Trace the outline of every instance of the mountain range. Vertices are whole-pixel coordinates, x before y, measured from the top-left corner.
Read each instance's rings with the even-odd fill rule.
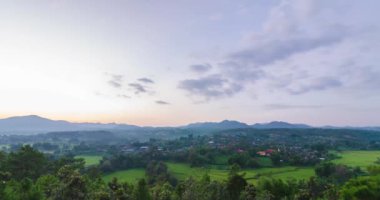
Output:
[[[107,123],[109,124],[95,123],[75,123],[62,120],[53,120],[45,118],[35,115],[30,115],[26,116],[19,116],[0,119],[0,135],[15,134],[32,134],[52,132],[61,131],[73,131],[96,130],[107,130],[112,129],[127,130],[139,128],[138,126],[123,124]]]
[[[134,125],[110,123],[105,124],[101,123],[75,123],[62,120],[53,120],[34,115],[29,115],[27,116],[23,116],[11,117],[3,119],[0,119],[0,135],[22,134],[23,135],[63,131],[81,131],[104,130],[134,130],[153,129],[156,127],[143,127]],[[335,127],[331,126],[319,127],[315,127],[304,124],[295,124],[279,121],[274,121],[267,123],[258,123],[251,125],[237,121],[229,120],[224,120],[220,122],[199,122],[177,127],[168,127],[171,128],[190,129],[202,131],[214,131],[230,129],[250,128],[261,129],[273,129],[286,128],[290,129],[299,128],[322,128],[331,129],[335,128],[354,129],[376,130],[380,131],[380,127]]]

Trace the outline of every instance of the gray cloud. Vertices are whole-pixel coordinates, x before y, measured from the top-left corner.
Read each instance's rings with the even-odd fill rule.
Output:
[[[145,77],[137,79],[139,81],[146,84],[152,84],[155,82],[153,80]]]
[[[155,101],[156,104],[163,105],[170,105],[170,103],[165,101],[159,100]]]
[[[256,81],[257,80],[264,78],[266,76],[264,71],[258,68],[251,67],[250,68],[248,64],[243,64],[238,62],[232,61],[227,61],[218,64],[220,71],[228,77],[233,80],[237,82],[248,82],[252,83]]]
[[[200,96],[206,99],[206,100],[234,95],[236,93],[242,90],[244,88],[240,85],[235,83],[232,83],[226,79],[223,78],[219,75],[215,74],[209,76],[198,78],[200,79],[190,79],[184,80],[180,82],[178,87],[181,89],[188,91],[190,94]]]
[[[204,64],[200,64],[190,65],[189,68],[193,71],[199,73],[204,73],[210,70],[211,70],[212,66],[210,64],[206,63]]]
[[[316,108],[320,108],[323,106],[317,105],[296,105],[280,104],[268,104],[263,106],[263,108],[267,110],[278,110],[295,109],[309,109]]]
[[[133,89],[135,94],[145,93],[148,92],[146,88],[146,87],[141,84],[137,83],[131,83],[127,85],[129,86],[129,87]]]
[[[120,88],[122,87],[123,75],[110,75],[111,79],[108,82],[108,84],[116,88]]]
[[[318,91],[327,90],[327,89],[340,87],[343,85],[341,81],[335,78],[331,77],[319,77],[321,78],[316,78],[311,80],[310,82],[305,84],[301,84],[298,88],[290,88],[289,87],[288,92],[293,95],[298,95],[306,93],[313,91]]]
[[[122,98],[128,99],[132,97],[129,96],[124,94],[118,94],[117,97]]]
[[[321,59],[323,55],[320,50],[330,50],[338,45],[342,44],[354,35],[351,27],[347,26],[345,22],[333,19],[329,21],[322,20],[325,14],[327,8],[325,4],[312,0],[308,1],[304,0],[282,0],[269,12],[269,16],[264,22],[261,30],[254,32],[243,41],[244,47],[226,54],[223,60],[217,61],[217,70],[220,75],[218,77],[212,76],[193,79],[182,80],[179,84],[179,88],[186,90],[192,94],[203,96],[207,99],[218,97],[229,97],[240,91],[244,88],[260,85],[260,89],[255,92],[272,90],[273,91],[285,91],[293,95],[297,95],[315,91],[320,91],[343,86],[342,79],[338,79],[333,70],[331,74],[325,75],[311,68],[304,63],[308,58],[302,58],[314,52],[318,57],[317,59]],[[199,68],[201,72],[205,67],[202,65],[194,65],[190,68],[195,71]],[[300,62],[289,59],[296,56],[300,56]],[[288,71],[288,77],[283,77],[284,71]],[[293,66],[298,62],[299,69]]]
[[[303,53],[309,51],[322,47],[326,47],[341,42],[346,36],[347,30],[343,27],[338,25],[331,27],[331,31],[327,31],[317,36],[302,35],[286,36],[269,38],[267,37],[263,38],[257,37],[253,42],[252,46],[246,49],[232,53],[230,56],[231,59],[247,63],[253,62],[251,63],[258,65],[265,65],[270,64],[276,61],[282,60],[299,53]]]

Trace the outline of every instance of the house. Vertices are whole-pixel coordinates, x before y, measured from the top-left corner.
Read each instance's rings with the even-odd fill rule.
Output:
[[[140,149],[140,151],[146,151],[150,148],[147,146],[141,146]]]
[[[272,154],[276,151],[272,149],[268,149],[264,151],[258,151],[257,154],[261,156],[271,156],[271,154]]]
[[[258,151],[257,154],[261,156],[266,156],[266,152],[264,151]]]
[[[239,148],[239,149],[236,150],[237,153],[243,153],[244,151],[244,150]]]
[[[273,149],[269,149],[265,150],[266,154],[270,156],[274,151]]]

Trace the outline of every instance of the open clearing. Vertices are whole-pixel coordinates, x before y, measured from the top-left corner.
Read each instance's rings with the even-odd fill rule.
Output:
[[[314,175],[314,168],[283,167],[278,167],[276,168],[271,168],[249,169],[245,169],[241,171],[250,182],[255,182],[261,177],[269,177],[285,179],[306,179]],[[169,162],[167,164],[170,172],[179,179],[184,179],[191,176],[198,178],[202,177],[206,172],[212,180],[224,180],[227,178],[229,170],[216,169],[212,167],[208,168],[192,168],[187,164],[177,163],[173,163]]]
[[[80,158],[84,159],[85,163],[85,165],[86,167],[99,164],[99,163],[102,158],[102,156],[90,155],[77,155],[79,156],[75,156],[75,158]]]
[[[145,171],[146,170],[138,168],[140,169],[134,169],[118,171],[107,175],[103,176],[103,180],[107,182],[111,181],[114,178],[112,177],[116,177],[118,180],[119,181],[133,183],[139,180],[140,179],[145,177]]]
[[[303,167],[287,166],[285,167],[268,167],[256,169],[243,169],[241,173],[245,173],[245,177],[250,182],[256,183],[260,177],[269,177],[287,180],[292,179],[307,179],[315,174],[313,167]],[[170,162],[166,163],[170,172],[179,180],[183,180],[191,176],[195,178],[200,178],[207,173],[212,180],[217,180],[219,181],[226,180],[228,176],[227,165],[219,165],[225,163],[226,158],[222,157],[219,161],[218,165],[215,165],[207,167],[197,167],[191,168],[189,164]],[[336,163],[348,165],[353,167],[358,166],[364,169],[370,165],[374,165],[376,160],[380,157],[380,151],[346,151],[337,154],[343,158],[340,158],[332,161]],[[112,180],[112,177],[116,177],[122,181],[134,182],[139,179],[145,177],[145,173],[144,169],[131,169],[129,170],[125,170],[112,173],[104,176],[104,180],[107,181]],[[268,166],[272,165],[267,159],[266,161]]]
[[[355,167],[357,166],[362,168],[363,169],[370,165],[375,165],[375,161],[380,157],[380,151],[346,151],[337,153],[337,154],[342,157],[333,161],[334,162],[338,164],[342,164],[350,166]]]
[[[268,168],[254,169],[242,170],[249,182],[255,182],[261,177],[269,177],[285,179],[306,179],[314,175],[314,169],[310,168],[286,167],[281,167],[277,168]],[[174,176],[180,180],[183,180],[191,176],[198,179],[207,173],[212,180],[217,180],[219,181],[226,180],[228,176],[228,170],[214,168],[212,165],[210,168],[204,168],[196,167],[192,168],[187,164],[179,163],[167,162],[168,169]],[[117,177],[121,181],[135,182],[137,180],[145,177],[145,173],[144,169],[131,169],[129,170],[124,170],[112,173],[104,176],[103,179],[106,181],[110,181],[113,177]]]

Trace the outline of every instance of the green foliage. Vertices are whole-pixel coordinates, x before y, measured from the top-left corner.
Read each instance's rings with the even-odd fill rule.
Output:
[[[270,199],[276,200],[287,199],[294,199],[296,195],[298,192],[298,186],[296,181],[284,181],[280,179],[270,179],[264,178],[259,180],[258,185],[259,190],[266,195],[270,195],[271,197]]]
[[[3,199],[6,200],[38,200],[42,199],[43,195],[33,184],[32,180],[25,178],[27,179],[23,179],[20,181],[15,181],[13,180],[7,183],[7,184],[4,191],[4,195]]]
[[[59,187],[59,181],[57,177],[52,175],[46,175],[39,177],[36,182],[36,187],[41,191],[42,191],[45,198],[52,198],[56,192],[55,190]]]
[[[147,165],[146,170],[146,175],[148,178],[148,184],[152,185],[158,183],[158,184],[162,184],[166,182],[168,182],[173,185],[173,186],[177,184],[177,179],[172,176],[168,171],[168,168],[165,163],[162,162],[152,161]]]
[[[168,183],[164,183],[163,185],[159,184],[157,185],[153,188],[153,192],[152,199],[155,200],[173,200],[177,198],[175,195],[174,190],[174,188]]]
[[[370,165],[372,166],[368,166],[367,169],[368,173],[371,175],[380,175],[380,166],[376,165]]]
[[[233,165],[233,164],[237,164],[241,167],[246,168],[250,167],[251,168],[256,168],[260,167],[260,164],[258,160],[254,158],[253,158],[247,153],[239,153],[232,155],[228,160],[228,164]]]
[[[240,196],[240,200],[254,200],[256,199],[257,191],[256,187],[252,184],[248,184],[242,192]]]
[[[357,168],[353,169],[348,167],[344,165],[331,163],[332,162],[326,162],[328,163],[323,163],[317,166],[316,165],[315,171],[317,176],[328,180],[331,182],[336,183],[338,184],[343,183],[351,178],[356,176],[360,174],[361,172],[360,168]]]
[[[228,179],[227,184],[227,189],[232,199],[237,199],[240,197],[240,193],[244,190],[247,185],[247,181],[244,179],[244,175],[246,174],[239,174],[239,166],[236,164],[234,164],[231,168]]]
[[[80,173],[69,166],[63,166],[58,172],[57,176],[60,181],[60,184],[57,189],[54,198],[57,200],[73,199],[78,200],[85,200],[88,195],[87,190],[87,185],[83,176],[80,175]]]
[[[118,182],[117,178],[115,178],[110,182],[108,183],[109,193],[110,199],[120,199],[127,200],[132,199],[133,193],[133,187],[127,183],[121,184]]]
[[[146,179],[143,179],[139,180],[135,190],[134,191],[134,196],[135,200],[150,200],[152,199],[150,193],[148,186],[145,180]]]
[[[378,175],[376,176],[364,177],[360,177],[351,180],[346,183],[341,190],[341,194],[344,200],[376,200],[380,199],[380,176]]]
[[[179,184],[176,189],[176,193],[180,199],[185,200],[191,200],[195,199],[200,200],[216,200],[214,199],[223,200],[230,200],[229,195],[227,191],[226,185],[221,182],[214,181],[210,181],[210,176],[206,175],[200,180],[196,180],[192,178],[189,178]]]
[[[145,168],[148,162],[149,161],[150,161],[149,155],[148,153],[146,158],[145,155],[129,154],[116,154],[112,156],[107,158],[104,158],[100,161],[99,168],[102,172],[108,173],[113,172],[120,170],[125,170],[135,168]]]
[[[245,151],[236,155],[236,146],[224,149],[212,148],[205,146],[197,146],[196,142],[210,141],[200,137],[190,137],[182,141],[177,141],[173,144],[178,150],[178,144],[187,144],[194,143],[194,147],[184,148],[172,154],[167,152],[163,153],[153,146],[143,152],[127,154],[116,153],[102,160],[98,168],[94,165],[85,167],[84,159],[70,156],[60,157],[45,155],[27,145],[14,152],[10,153],[0,152],[0,200],[63,200],[67,199],[80,200],[193,200],[214,200],[293,199],[301,200],[306,199],[380,199],[380,167],[372,163],[364,173],[359,169],[335,163],[322,163],[315,168],[316,177],[307,178],[314,175],[312,166],[302,167],[288,166],[282,163],[298,162],[303,164],[302,155],[312,156],[325,155],[327,151],[327,146],[318,144],[300,148],[300,152],[296,155],[290,155],[296,150],[289,148],[271,156],[289,160],[280,163],[284,167],[278,167],[251,169],[243,168],[249,166],[249,160],[264,159],[270,161],[269,157],[256,158],[256,151],[250,142],[240,141],[233,144],[241,147]],[[184,163],[172,162],[174,154],[179,157],[183,156]],[[122,169],[126,170],[109,174],[101,180],[101,172],[113,172]],[[229,171],[225,164],[227,157],[232,165]],[[79,147],[83,151],[92,147],[84,144]],[[268,145],[259,149],[278,149]],[[223,163],[217,166],[208,164],[217,162]],[[158,140],[151,140],[149,144],[161,142]],[[303,180],[289,180],[289,176]],[[158,161],[147,163],[156,157]],[[199,167],[191,167],[190,163],[194,163]],[[178,178],[179,182],[173,182],[174,177]],[[143,168],[137,166],[146,167],[146,177]],[[368,155],[373,153],[367,152],[360,155]],[[358,158],[360,162],[368,159]],[[356,158],[351,156],[353,164]],[[146,178],[136,182],[135,179]],[[272,179],[266,179],[262,177],[272,177]],[[170,145],[163,147],[170,149]],[[36,145],[42,147],[47,145]],[[130,184],[123,181],[128,180]],[[247,138],[251,136],[241,136]]]
[[[5,169],[11,173],[13,178],[20,180],[26,177],[36,180],[40,176],[46,172],[48,159],[40,152],[39,152],[28,145],[21,147],[20,151],[10,153],[6,164]]]

